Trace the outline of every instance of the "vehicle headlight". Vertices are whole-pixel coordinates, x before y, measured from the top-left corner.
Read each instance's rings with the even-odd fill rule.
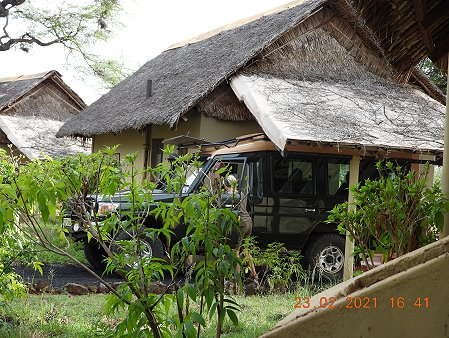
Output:
[[[98,214],[101,215],[105,215],[112,211],[116,210],[119,206],[119,204],[118,203],[106,202],[99,202],[98,205]]]

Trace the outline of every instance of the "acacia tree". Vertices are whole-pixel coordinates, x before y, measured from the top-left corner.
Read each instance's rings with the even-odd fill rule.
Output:
[[[38,46],[43,47],[59,44],[64,46],[67,55],[80,57],[87,65],[88,72],[100,77],[109,86],[113,86],[123,78],[127,72],[119,63],[113,60],[105,60],[90,52],[89,48],[98,41],[106,41],[111,35],[111,27],[117,22],[116,18],[121,9],[120,1],[116,0],[70,0],[62,2],[57,1],[49,3],[35,0],[0,0],[0,51],[4,52],[9,50],[20,49],[25,52],[29,52],[31,48]]]

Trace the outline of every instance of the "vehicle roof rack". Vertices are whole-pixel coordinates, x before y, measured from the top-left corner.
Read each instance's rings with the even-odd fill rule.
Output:
[[[196,148],[200,148],[200,152],[209,152],[223,148],[229,148],[237,146],[238,144],[256,140],[269,140],[267,136],[263,133],[255,133],[253,134],[243,135],[235,138],[217,142],[212,142],[201,139],[195,138],[188,135],[183,135],[174,137],[163,141],[164,144],[171,144],[176,146],[178,150]]]

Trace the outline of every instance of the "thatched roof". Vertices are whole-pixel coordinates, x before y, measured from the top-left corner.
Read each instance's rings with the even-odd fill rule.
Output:
[[[62,139],[56,138],[56,133],[64,122],[34,117],[4,116],[0,115],[0,128],[6,135],[13,146],[13,149],[16,149],[23,153],[28,159],[34,159],[41,158],[47,155],[52,157],[56,157],[78,153],[86,153],[90,152],[90,142],[84,143],[80,140],[66,138]]]
[[[390,49],[386,54],[381,45],[382,38],[371,32],[367,24],[359,20],[357,11],[349,5],[349,0],[301,0],[266,15],[251,18],[201,36],[192,40],[176,45],[149,61],[136,72],[69,121],[58,132],[57,136],[76,136],[89,137],[97,134],[116,133],[128,129],[141,129],[151,124],[176,126],[181,116],[195,106],[206,115],[225,119],[244,120],[251,119],[245,107],[236,103],[234,96],[230,94],[225,81],[239,70],[249,65],[284,36],[323,11],[331,11],[333,15],[346,20],[346,25],[352,29],[353,33],[344,37],[340,44],[346,44],[345,48],[351,55],[361,45],[375,56],[370,60],[371,66],[388,69],[389,76],[402,83],[407,82],[411,75],[417,84],[436,99],[443,103],[444,96],[427,80],[414,70],[415,63],[409,63],[405,74],[403,64],[390,64],[396,59],[385,57],[393,53]],[[147,90],[148,79],[152,81],[152,93],[148,97]],[[359,40],[356,48],[351,39]],[[383,62],[389,66],[384,68]]]
[[[399,72],[402,77],[407,78],[414,65],[428,56],[446,72],[447,68],[447,54],[449,50],[449,0],[391,0],[385,1],[375,0],[340,0],[335,2],[336,9],[345,12],[352,11],[356,17],[367,25],[376,37],[390,62]]]
[[[0,78],[0,112],[5,109],[6,109],[24,97],[30,94],[38,85],[47,80],[51,80],[73,100],[75,105],[77,105],[79,109],[83,109],[86,105],[82,99],[63,81],[60,74],[57,71],[53,70],[47,72],[29,75],[23,75],[14,77]]]
[[[287,142],[294,140],[303,143],[344,146],[348,145],[367,148],[405,149],[441,153],[443,148],[444,123],[445,107],[413,87],[385,81],[380,82],[366,77],[349,81],[334,80],[330,81],[305,81],[273,77],[269,75],[247,75],[241,74],[232,78],[231,85],[237,96],[244,101],[268,137],[283,151]]]
[[[311,14],[316,9],[327,0],[310,0],[299,6],[262,17],[238,27],[223,31],[206,39],[166,51],[149,61],[136,72],[81,112],[78,116],[68,121],[58,132],[58,136],[91,136],[97,134],[116,132],[128,129],[140,129],[149,124],[166,124],[173,126],[178,120],[180,116],[196,105],[201,98],[205,96],[279,36],[289,30]],[[147,80],[152,80],[153,92],[151,98],[146,96]]]

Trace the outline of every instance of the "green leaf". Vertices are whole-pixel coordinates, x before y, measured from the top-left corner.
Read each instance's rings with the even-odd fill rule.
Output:
[[[43,275],[43,271],[42,266],[45,264],[41,262],[36,261],[38,262],[33,262],[33,268],[38,271],[41,275],[41,276]]]
[[[184,303],[184,296],[182,288],[181,290],[180,288],[177,292],[176,297],[177,295],[177,301],[178,305],[182,310]]]
[[[191,321],[190,320],[186,320],[186,321],[184,324],[184,332],[187,337],[188,338],[195,338],[196,336],[196,330]]]
[[[45,191],[41,190],[39,190],[36,196],[39,208],[42,218],[44,222],[48,222],[50,211],[47,205],[47,197]]]
[[[196,302],[197,294],[198,290],[197,289],[194,285],[190,284],[187,284],[185,287],[187,294],[192,300]]]
[[[214,302],[210,308],[209,317],[210,320],[213,316],[217,308],[218,304],[217,302]]]
[[[444,214],[441,212],[437,212],[435,216],[435,225],[440,231],[443,228],[444,224]]]
[[[236,327],[238,324],[238,320],[237,316],[234,311],[228,308],[227,307],[226,312],[228,316],[231,320]]]

